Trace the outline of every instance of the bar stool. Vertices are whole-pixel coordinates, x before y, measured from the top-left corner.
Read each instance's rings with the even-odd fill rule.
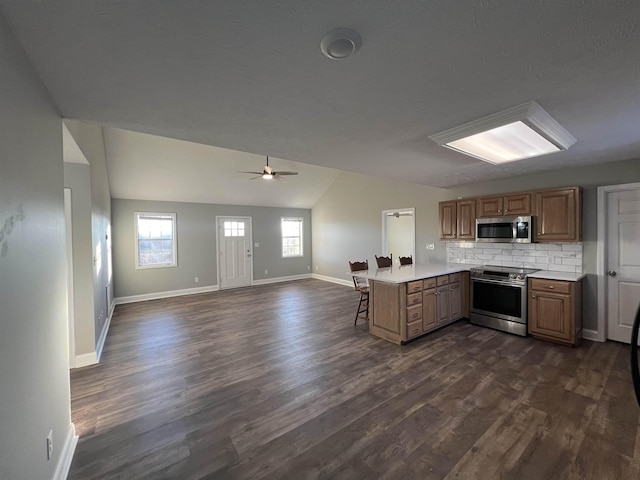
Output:
[[[392,261],[392,254],[391,254],[387,257],[378,257],[376,254],[375,256],[378,267],[378,268],[391,267],[393,262]]]
[[[367,279],[359,277],[353,276],[353,279],[355,290],[360,293],[360,297],[354,322],[355,326],[359,317],[368,320],[369,306],[369,287]],[[366,260],[363,262],[353,262],[349,261],[350,271],[352,272],[368,270],[368,261]]]
[[[400,256],[399,259],[400,265],[412,265],[412,255],[406,257]]]

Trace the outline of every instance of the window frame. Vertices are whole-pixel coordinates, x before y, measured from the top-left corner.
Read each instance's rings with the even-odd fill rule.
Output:
[[[281,219],[281,258],[304,258],[304,217],[283,216]],[[300,241],[300,253],[298,254],[288,255],[284,253],[285,243],[285,238],[283,227],[283,223],[286,221],[295,221],[299,222],[300,228],[300,233],[299,237]],[[297,237],[285,237],[287,238],[299,238]]]
[[[134,228],[135,262],[135,266],[136,270],[154,269],[161,268],[173,268],[178,266],[177,249],[177,213],[173,212],[134,212]],[[140,265],[139,234],[139,229],[138,225],[140,217],[145,217],[143,216],[154,217],[170,217],[172,222],[172,243],[173,263],[169,264],[168,263],[148,265]]]

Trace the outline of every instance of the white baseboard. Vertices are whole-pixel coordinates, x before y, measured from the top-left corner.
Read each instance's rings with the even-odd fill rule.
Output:
[[[78,436],[75,433],[75,427],[73,423],[71,423],[67,432],[64,444],[62,448],[61,455],[54,473],[53,480],[67,480],[68,475],[78,440]]]
[[[312,278],[312,274],[301,274],[299,275],[295,275],[279,277],[270,278],[266,279],[256,280],[253,281],[253,285],[262,285],[276,283],[291,281],[305,279]]]
[[[606,340],[607,339],[596,330],[588,329],[583,329],[582,333],[582,337],[585,339],[600,342],[605,342]]]
[[[96,357],[98,363],[101,357],[104,346],[110,325],[110,324],[115,306],[115,301],[112,301],[107,318],[104,324],[99,338],[96,347]]]
[[[91,352],[84,354],[76,355],[75,360],[75,364],[74,368],[79,368],[91,365],[98,364],[98,358],[96,352]]]
[[[312,278],[329,282],[341,285],[352,287],[354,287],[353,281],[351,280],[341,279],[333,277],[326,276],[318,274],[312,274]]]
[[[218,291],[219,289],[218,285],[212,285],[214,286],[209,286],[185,289],[152,293],[114,298],[114,304],[116,305],[151,300],[180,296]]]

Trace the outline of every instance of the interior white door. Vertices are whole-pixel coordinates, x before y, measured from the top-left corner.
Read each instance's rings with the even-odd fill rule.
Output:
[[[630,344],[631,330],[640,299],[640,189],[631,189],[607,193],[607,260],[606,264],[607,276],[607,323],[608,338]]]
[[[251,285],[252,281],[251,217],[218,217],[219,271],[219,276],[220,280],[219,289],[232,288]]]

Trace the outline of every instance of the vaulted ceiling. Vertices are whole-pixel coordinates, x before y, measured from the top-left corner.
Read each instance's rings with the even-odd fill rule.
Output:
[[[97,123],[105,126],[189,141],[264,156],[444,187],[565,167],[575,167],[640,157],[640,2],[634,0],[545,1],[541,0],[400,0],[238,1],[165,0],[156,2],[0,0],[0,9],[27,52],[64,117]],[[427,136],[530,100],[535,100],[579,140],[568,151],[496,167],[435,145]],[[325,34],[338,26],[358,30],[364,43],[356,55],[340,62],[323,56],[318,45]],[[125,167],[134,160],[123,151],[117,161]],[[228,155],[227,162],[240,162],[241,155]]]

